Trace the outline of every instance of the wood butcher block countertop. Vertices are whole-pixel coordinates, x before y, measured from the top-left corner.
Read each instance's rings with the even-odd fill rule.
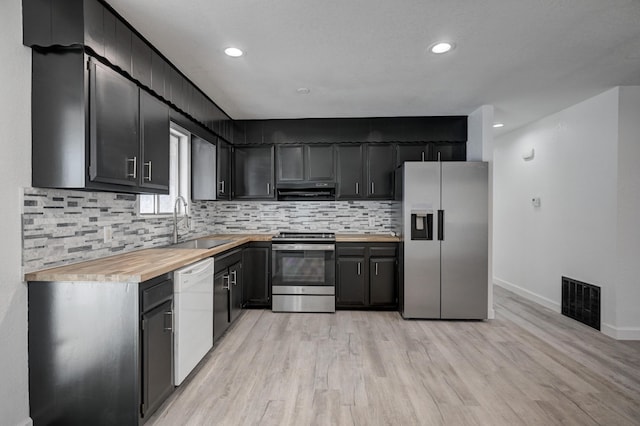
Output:
[[[25,274],[25,281],[79,281],[102,282],[142,282],[155,277],[195,262],[229,250],[249,242],[264,241],[271,241],[273,234],[220,234],[204,237],[208,239],[225,240],[231,240],[230,242],[210,249],[184,249],[167,247],[145,249],[78,263],[33,272]],[[339,234],[335,236],[337,242],[399,242],[400,238],[385,234]]]

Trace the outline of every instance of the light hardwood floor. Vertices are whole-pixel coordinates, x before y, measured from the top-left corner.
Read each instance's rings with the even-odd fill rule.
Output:
[[[397,312],[339,311],[335,314],[287,314],[258,310],[247,310],[195,371],[146,424],[153,425],[522,425],[640,425],[640,342],[620,342],[497,287],[494,292],[496,319],[489,321],[404,321]]]

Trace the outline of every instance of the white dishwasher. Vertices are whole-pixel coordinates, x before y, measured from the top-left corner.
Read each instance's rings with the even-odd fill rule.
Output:
[[[175,386],[179,385],[213,346],[213,298],[214,264],[213,259],[209,258],[180,269],[174,272],[174,356],[175,360],[174,371]]]

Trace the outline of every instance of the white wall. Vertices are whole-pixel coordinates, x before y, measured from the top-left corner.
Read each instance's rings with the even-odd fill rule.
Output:
[[[31,62],[30,49],[22,46],[21,11],[21,0],[3,0],[0,9],[0,130],[0,168],[2,175],[0,189],[0,233],[2,240],[0,247],[0,418],[1,425],[18,425],[29,424],[27,362],[27,291],[21,275],[21,187],[30,185],[30,155],[31,151],[30,114],[30,88]]]
[[[639,173],[633,164],[638,159],[639,107],[632,111],[628,108],[636,100],[621,104],[621,91],[638,88],[616,88],[496,139],[494,158],[494,282],[559,311],[561,296],[561,275],[602,286],[602,331],[615,337],[624,338],[618,332],[619,327],[640,327],[640,314],[630,299],[639,300],[637,260],[640,256],[637,219],[640,212],[638,194]],[[618,272],[621,262],[628,267],[627,284],[620,284],[622,275]],[[522,160],[522,154],[532,148],[536,151],[534,158],[529,161]],[[541,197],[541,207],[533,207],[531,200],[535,196]],[[619,145],[619,132],[627,134],[625,143]],[[627,127],[619,126],[619,118],[627,116]],[[621,195],[627,209],[618,210]],[[628,259],[619,257],[621,248],[627,251]],[[623,114],[619,113],[621,105],[627,111]]]
[[[612,278],[614,274],[615,233],[605,226],[616,215],[617,119],[618,99],[617,88],[496,139],[494,153],[494,238],[495,250],[494,273],[497,283],[521,289],[538,297],[540,302],[559,311],[562,275],[602,286],[604,304],[615,301]],[[533,147],[535,155],[531,161],[523,161],[522,154]],[[541,197],[541,207],[532,207],[531,199],[534,195]],[[613,310],[602,308],[610,316]],[[612,321],[614,317],[609,316],[603,321]]]
[[[617,240],[618,276],[616,322],[616,329],[607,332],[619,338],[630,338],[640,339],[640,194],[640,87],[621,87],[620,93],[619,139],[618,160],[618,206],[617,219],[618,225]]]

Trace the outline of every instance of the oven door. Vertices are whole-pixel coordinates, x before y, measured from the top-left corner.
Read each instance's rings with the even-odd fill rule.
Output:
[[[273,243],[272,248],[272,286],[301,287],[319,287],[335,287],[335,244],[303,244],[295,243],[287,244]]]

